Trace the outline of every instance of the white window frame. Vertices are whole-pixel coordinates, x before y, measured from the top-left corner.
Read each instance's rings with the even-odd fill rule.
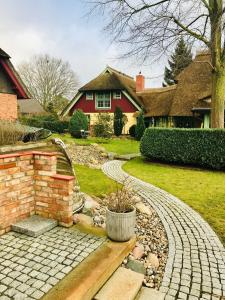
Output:
[[[113,98],[116,99],[120,100],[121,98],[121,91],[115,91],[113,94]],[[118,93],[119,95],[120,96],[117,95]]]
[[[93,100],[94,98],[94,93],[92,92],[86,92],[86,100]]]
[[[111,108],[111,92],[96,92],[95,95],[95,106],[96,110],[110,110]],[[110,106],[106,106],[100,107],[98,105],[98,101],[110,101]],[[101,94],[109,94],[109,99],[105,98],[104,100],[104,98],[100,100],[98,99],[98,95]]]

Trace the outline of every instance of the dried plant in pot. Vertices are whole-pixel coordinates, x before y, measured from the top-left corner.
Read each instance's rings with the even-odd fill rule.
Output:
[[[133,200],[135,196],[134,192],[127,186],[123,186],[122,189],[117,189],[117,191],[107,196],[104,200],[106,207],[106,231],[109,238],[115,241],[121,242],[128,241],[134,234],[135,225],[136,221],[136,210],[134,206],[134,202]]]

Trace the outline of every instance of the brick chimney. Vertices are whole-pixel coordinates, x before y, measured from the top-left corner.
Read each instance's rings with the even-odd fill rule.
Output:
[[[145,78],[141,73],[140,71],[139,73],[136,77],[136,92],[139,92],[144,90],[145,86]]]

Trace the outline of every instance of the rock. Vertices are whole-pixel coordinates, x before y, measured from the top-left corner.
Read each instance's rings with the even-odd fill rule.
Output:
[[[101,155],[102,157],[107,158],[108,156],[109,155],[105,152],[102,152]]]
[[[74,222],[75,224],[79,223],[84,224],[91,226],[93,225],[93,221],[92,217],[88,216],[84,214],[80,213],[81,214],[75,214],[74,217]]]
[[[135,259],[139,259],[143,257],[144,253],[144,249],[143,245],[139,244],[133,249],[132,253],[134,258]]]
[[[135,204],[137,210],[141,213],[151,216],[152,214],[152,213],[149,207],[147,207],[144,203],[140,202],[139,202]]]
[[[149,253],[146,259],[146,261],[147,265],[157,269],[159,266],[159,260],[157,256],[158,255],[156,255],[153,253]]]
[[[138,273],[145,274],[146,272],[144,265],[144,264],[137,260],[129,260],[129,262],[127,264],[127,268],[128,268]]]
[[[95,208],[99,209],[100,208],[100,204],[91,197],[88,195],[84,193],[83,196],[84,194],[84,201],[85,199],[84,207],[87,209],[97,209]]]

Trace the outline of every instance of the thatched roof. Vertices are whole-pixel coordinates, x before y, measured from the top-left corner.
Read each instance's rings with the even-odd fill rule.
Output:
[[[38,101],[34,99],[22,99],[17,101],[19,109],[19,112],[22,114],[27,114],[36,115],[45,113],[45,111]]]
[[[205,102],[200,100],[211,96],[212,75],[211,77],[212,68],[210,64],[211,58],[210,53],[201,53],[197,55],[192,63],[180,73],[177,79],[178,81],[177,88],[172,102],[171,109],[169,115],[172,116],[192,116],[192,109],[197,106],[201,105],[202,108],[207,108],[210,106]]]
[[[172,85],[174,86],[167,87],[147,89],[142,92],[139,92],[138,95],[141,99],[143,103],[146,112],[145,116],[147,117],[151,117],[168,116],[170,111],[171,106],[176,89],[177,85]]]
[[[211,57],[209,53],[204,52],[197,55],[192,63],[179,74],[177,78],[177,85],[155,89],[147,89],[140,93],[138,93],[139,97],[142,99],[146,113],[145,115],[150,117],[163,116],[192,116],[194,111],[206,109],[210,109],[210,102],[205,100],[211,97],[211,72],[212,68],[210,62]]]
[[[141,101],[137,95],[136,92],[136,84],[134,79],[126,74],[116,70],[108,66],[101,74],[79,89],[79,92],[93,91],[116,90],[126,90],[128,93],[138,105],[142,105]]]

